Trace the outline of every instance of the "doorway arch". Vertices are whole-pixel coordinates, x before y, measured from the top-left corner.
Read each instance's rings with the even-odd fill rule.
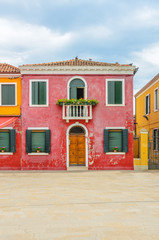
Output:
[[[80,132],[81,130],[81,134],[83,134],[85,139],[85,166],[88,167],[88,131],[86,127],[84,125],[77,122],[71,125],[67,128],[66,136],[67,148],[67,167],[71,166],[70,165],[69,158],[69,142],[70,130],[73,129],[71,132],[72,132],[73,135],[75,130],[76,132],[78,127],[80,130],[81,128]]]

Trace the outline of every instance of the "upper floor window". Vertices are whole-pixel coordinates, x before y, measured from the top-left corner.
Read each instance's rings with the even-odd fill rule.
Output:
[[[145,114],[149,114],[150,112],[150,94],[148,94],[145,98]]]
[[[83,99],[87,98],[87,88],[85,80],[81,79],[77,77],[78,78],[71,79],[68,83],[68,98],[70,99],[74,98],[72,99],[79,99],[83,98]]]
[[[48,106],[48,80],[30,80],[30,106]]]
[[[107,79],[106,82],[106,90],[107,88],[106,95],[106,105],[111,105],[109,106],[118,105],[124,105],[125,103],[125,92],[124,79]]]
[[[0,105],[3,106],[15,106],[17,104],[16,101],[16,83],[0,83]]]
[[[158,150],[159,147],[158,142],[159,137],[158,130],[159,129],[154,129],[153,132],[153,150]]]
[[[158,89],[157,87],[154,91],[154,111],[157,111],[158,109]]]

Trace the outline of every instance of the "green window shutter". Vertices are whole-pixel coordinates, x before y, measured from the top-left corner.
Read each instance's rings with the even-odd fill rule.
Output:
[[[123,151],[122,146],[122,131],[113,131],[109,130],[109,152],[113,152],[113,149],[116,145],[118,148],[118,152],[122,152]]]
[[[38,82],[32,82],[32,104],[34,105],[38,105]]]
[[[1,149],[3,147],[5,147],[5,151],[8,152],[10,151],[9,146],[9,131],[7,132],[0,132],[0,145]]]
[[[123,152],[128,152],[128,129],[123,129]]]
[[[77,99],[77,88],[81,87],[85,87],[85,85],[83,81],[79,79],[75,79],[71,81],[70,86],[70,99],[73,98],[73,99]]]
[[[9,138],[10,148],[10,152],[16,152],[16,133],[15,129],[11,129],[9,132]]]
[[[45,151],[46,153],[50,153],[51,143],[50,144],[51,135],[51,131],[49,130],[45,130]]]
[[[46,82],[39,82],[38,85],[38,91],[39,89],[38,94],[39,92],[38,96],[39,94],[39,98],[38,101],[39,99],[38,104],[42,105],[45,104],[46,104]]]
[[[36,148],[40,147],[40,152],[45,152],[45,132],[32,132],[31,137],[32,142],[31,149],[32,152],[36,152]]]
[[[31,153],[31,148],[32,140],[31,135],[32,137],[32,131],[30,130],[26,130],[26,151],[27,153]]]
[[[122,81],[116,81],[115,84],[115,104],[122,104]]]
[[[15,105],[15,85],[13,84],[2,84],[1,88],[2,98],[2,105]]]
[[[109,133],[108,129],[104,129],[104,151],[105,153],[109,151]]]
[[[108,104],[115,104],[115,82],[113,81],[108,81]]]

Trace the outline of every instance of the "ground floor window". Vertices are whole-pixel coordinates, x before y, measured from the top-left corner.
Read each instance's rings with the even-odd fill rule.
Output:
[[[128,152],[128,129],[104,129],[104,152],[114,152],[115,149],[118,152]]]
[[[15,152],[16,150],[16,142],[15,129],[9,129],[11,130],[7,129],[9,130],[0,130],[0,152]]]
[[[153,148],[154,150],[158,150],[159,146],[158,145],[158,141],[159,143],[158,138],[159,138],[158,129],[154,129],[153,132]]]
[[[46,153],[50,153],[50,130],[26,130],[26,152],[29,153],[39,152]]]

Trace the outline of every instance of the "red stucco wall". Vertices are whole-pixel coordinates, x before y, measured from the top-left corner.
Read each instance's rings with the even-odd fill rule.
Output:
[[[14,127],[12,128],[16,130],[16,152],[11,155],[0,155],[0,170],[21,170],[21,120],[20,116],[17,120],[8,126],[6,127]]]
[[[95,75],[79,75],[87,81],[87,98],[93,99],[94,98],[98,100],[99,104],[93,107],[93,119],[87,123],[84,121],[78,120],[79,123],[85,125],[88,131],[88,168],[101,170],[108,169],[133,169],[133,76],[115,76],[111,75],[107,76],[105,75],[101,76]],[[67,169],[66,164],[66,132],[68,127],[77,121],[71,121],[68,123],[62,119],[62,107],[55,104],[58,98],[67,98],[67,83],[74,75],[24,75],[22,78],[22,170],[32,170],[34,169],[41,170],[45,169],[50,170],[63,170]],[[51,153],[47,156],[29,156],[26,152],[26,129],[29,127],[48,127],[51,131]],[[103,135],[105,127],[123,127],[128,128],[129,138],[129,152],[124,155],[106,155],[103,149],[104,139]],[[49,79],[49,107],[29,107],[29,79]],[[115,107],[106,106],[106,80],[108,78],[125,79],[125,106]]]

